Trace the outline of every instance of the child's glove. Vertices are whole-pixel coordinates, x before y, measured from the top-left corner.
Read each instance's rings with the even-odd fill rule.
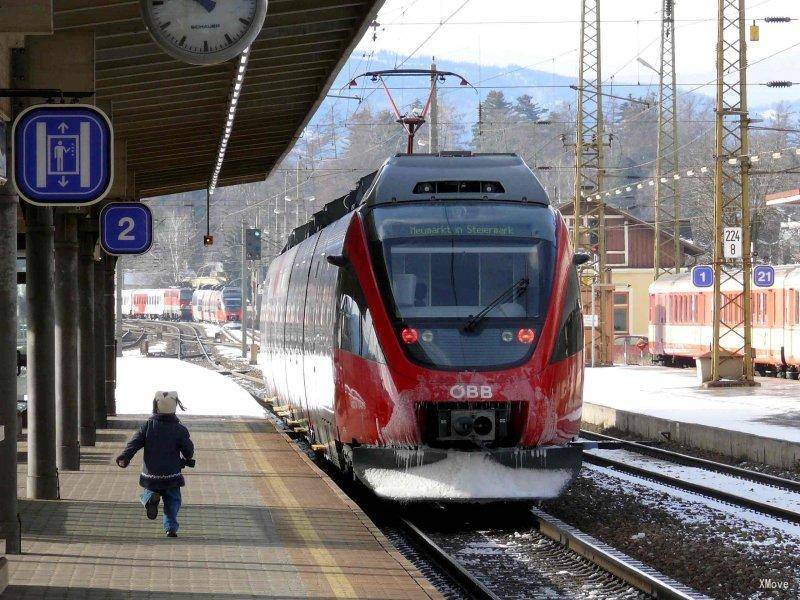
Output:
[[[121,468],[125,468],[129,465],[129,461],[126,459],[121,455],[116,458],[116,464]]]

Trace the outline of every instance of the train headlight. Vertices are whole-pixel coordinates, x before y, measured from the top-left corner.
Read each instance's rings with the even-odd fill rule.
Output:
[[[468,415],[464,415],[454,418],[452,425],[453,431],[458,435],[464,437],[468,436],[473,430],[474,422],[473,417]]]
[[[502,341],[508,343],[508,342],[512,342],[514,338],[514,334],[512,331],[508,330],[504,330],[501,335],[501,337]]]
[[[521,328],[517,333],[517,339],[520,343],[527,344],[532,344],[535,338],[535,333],[532,329],[526,328]]]
[[[493,424],[491,420],[486,416],[479,416],[474,420],[473,427],[474,432],[479,436],[486,436],[490,434],[493,428]]]
[[[405,327],[401,332],[401,339],[405,344],[409,345],[417,343],[419,338],[419,334],[417,330],[413,328]]]
[[[432,342],[433,338],[433,334],[430,330],[426,330],[422,332],[421,337],[422,341],[428,343]]]

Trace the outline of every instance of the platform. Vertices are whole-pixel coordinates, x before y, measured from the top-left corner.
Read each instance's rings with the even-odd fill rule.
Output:
[[[112,461],[143,417],[110,418],[109,429],[98,431],[98,446],[83,449],[82,471],[60,473],[62,501],[20,501],[23,530],[23,556],[9,556],[10,583],[3,599],[52,598],[90,600],[96,599],[163,600],[265,598],[376,598],[416,599],[440,597],[423,576],[397,551],[363,513],[296,446],[264,418],[183,417],[197,448],[197,469],[187,471],[179,539],[165,538],[159,521],[148,521],[137,499],[141,452],[127,470],[119,469]],[[20,497],[24,497],[26,447],[20,442]]]
[[[603,427],[613,427],[657,440],[665,430],[674,439],[688,445],[722,453],[734,459],[745,458],[783,468],[796,468],[800,461],[800,381],[772,378],[757,378],[760,385],[755,387],[703,389],[698,386],[694,369],[681,369],[653,366],[616,366],[612,368],[590,368],[586,370],[583,418],[585,423]]]

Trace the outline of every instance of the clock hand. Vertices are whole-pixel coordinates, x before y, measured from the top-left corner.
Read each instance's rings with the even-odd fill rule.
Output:
[[[216,2],[213,0],[194,0],[202,6],[209,12],[213,11],[214,10],[216,6]]]

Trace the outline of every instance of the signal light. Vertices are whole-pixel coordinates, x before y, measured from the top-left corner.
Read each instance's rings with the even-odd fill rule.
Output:
[[[214,236],[212,235],[205,235],[203,238],[203,242],[204,246],[212,246],[214,241]]]
[[[402,330],[401,334],[401,338],[404,343],[408,345],[414,344],[418,342],[419,336],[417,329],[407,327]]]
[[[247,260],[260,260],[262,257],[261,229],[246,229],[245,241],[246,257]]]
[[[522,328],[517,333],[517,339],[520,343],[527,344],[532,344],[535,338],[535,334],[534,330],[527,328]]]

